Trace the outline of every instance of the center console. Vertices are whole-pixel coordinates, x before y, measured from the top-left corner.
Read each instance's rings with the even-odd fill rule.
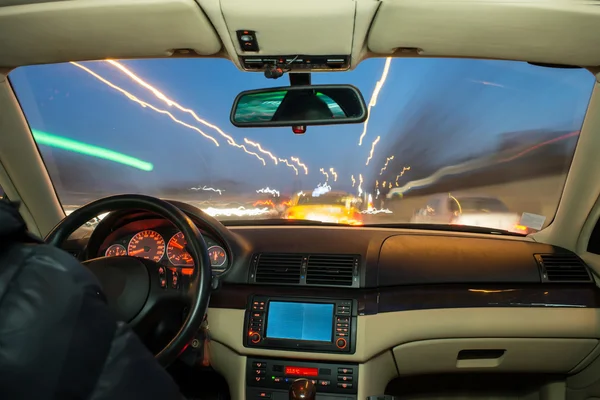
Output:
[[[311,352],[354,354],[356,345],[357,305],[356,300],[323,299],[255,296],[249,300],[245,316],[244,347]]]
[[[246,367],[246,399],[255,400],[262,398],[273,400],[289,400],[288,390],[292,382],[299,378],[305,378],[312,381],[316,388],[318,400],[341,400],[356,399],[358,378],[358,365],[350,363],[330,363],[272,359],[266,358],[249,358]]]

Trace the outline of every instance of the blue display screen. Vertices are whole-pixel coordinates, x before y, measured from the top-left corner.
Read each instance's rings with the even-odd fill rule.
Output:
[[[288,302],[283,302],[271,301],[268,308],[268,312],[266,337],[276,339],[285,339],[311,341],[320,341],[331,342],[333,331],[333,320],[334,304],[310,303]]]

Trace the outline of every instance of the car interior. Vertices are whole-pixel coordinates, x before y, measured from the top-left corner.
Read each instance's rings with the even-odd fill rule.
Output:
[[[189,398],[286,400],[296,379],[308,379],[320,400],[495,398],[499,399],[582,400],[600,398],[600,222],[600,8],[593,1],[411,0],[305,0],[301,2],[222,0],[6,0],[0,3],[0,185],[6,197],[20,202],[20,211],[31,232],[74,255],[95,274],[108,294],[115,275],[135,272],[133,292],[125,309],[116,297],[107,299],[121,320],[128,321]],[[299,85],[311,85],[309,74],[332,74],[342,81],[345,73],[372,59],[452,58],[525,62],[545,68],[581,68],[595,78],[592,93],[554,218],[532,234],[496,234],[477,229],[430,229],[377,225],[352,226],[329,223],[225,223],[185,201],[158,199],[135,192],[97,199],[67,215],[52,178],[8,75],[19,67],[71,62],[173,58],[224,59],[246,74],[287,75]],[[290,141],[312,127],[291,113],[276,125],[291,127]],[[152,242],[168,253],[172,269],[160,265],[163,253],[140,259],[135,256]],[[85,223],[102,214],[93,229]],[[362,114],[352,122],[365,122],[365,100]]]

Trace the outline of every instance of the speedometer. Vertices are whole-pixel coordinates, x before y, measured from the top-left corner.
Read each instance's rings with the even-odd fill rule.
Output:
[[[133,236],[128,245],[128,255],[131,256],[141,257],[147,259],[157,262],[162,258],[165,252],[165,242],[162,236],[157,232],[150,230],[146,230],[140,232]]]
[[[194,267],[194,262],[190,254],[187,252],[185,247],[187,243],[182,232],[178,232],[169,240],[167,248],[167,256],[169,260],[172,264],[176,266],[187,267]]]

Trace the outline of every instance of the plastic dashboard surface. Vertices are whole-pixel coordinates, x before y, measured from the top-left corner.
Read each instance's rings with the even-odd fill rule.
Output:
[[[600,307],[600,293],[594,283],[547,283],[542,281],[542,274],[534,254],[575,255],[570,251],[550,245],[538,243],[526,238],[425,230],[354,227],[302,226],[225,226],[218,224],[216,234],[212,234],[227,251],[229,260],[227,270],[221,277],[222,286],[211,295],[211,308],[245,309],[250,295],[347,298],[357,300],[359,315],[415,309],[470,307],[546,307],[551,306]],[[249,274],[252,257],[260,253],[297,254],[356,254],[360,256],[360,285],[356,287],[333,287],[264,285],[249,283]]]

